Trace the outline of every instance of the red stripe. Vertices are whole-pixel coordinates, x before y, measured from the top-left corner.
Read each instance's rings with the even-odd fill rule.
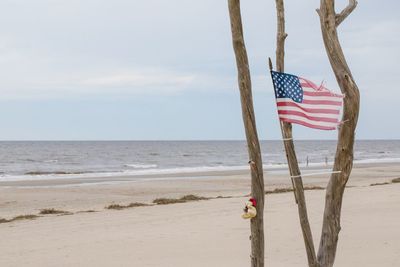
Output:
[[[342,104],[342,103],[337,101],[321,100],[309,100],[303,99],[302,103],[304,104],[319,105],[326,105],[341,106]]]
[[[298,120],[284,118],[280,118],[281,121],[285,121],[286,122],[299,124],[307,127],[316,129],[325,130],[334,130],[337,128],[335,127],[330,127],[317,125],[311,124]]]
[[[278,114],[289,115],[294,115],[306,118],[313,121],[327,122],[332,123],[338,123],[338,119],[331,118],[327,118],[315,117],[309,116],[303,113],[298,111],[284,110],[278,110]]]
[[[306,82],[300,82],[301,87],[304,87],[311,88],[317,91],[318,89],[318,87],[314,87],[308,83]]]
[[[306,112],[311,113],[317,113],[334,114],[340,114],[340,112],[339,110],[329,109],[313,109],[301,107],[301,106],[293,102],[277,102],[277,106],[289,106],[296,107]]]
[[[318,86],[314,83],[306,79],[299,77],[303,82],[301,82],[301,85],[304,86],[312,88],[316,90],[320,89],[320,86]]]
[[[304,91],[303,89],[303,94],[307,96],[324,96],[333,97],[337,97],[341,98],[342,96],[329,92],[324,92],[318,91],[312,92]]]

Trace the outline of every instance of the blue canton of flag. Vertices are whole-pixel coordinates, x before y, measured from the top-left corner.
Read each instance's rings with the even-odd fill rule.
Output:
[[[301,103],[303,99],[303,91],[298,77],[294,75],[272,71],[271,73],[275,89],[275,94],[276,98],[290,98],[294,101],[298,103]]]

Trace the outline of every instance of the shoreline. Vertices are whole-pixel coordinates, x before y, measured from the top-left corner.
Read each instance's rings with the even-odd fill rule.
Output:
[[[184,172],[177,172],[153,174],[140,174],[130,175],[132,174],[108,175],[104,176],[99,173],[92,177],[80,176],[71,177],[67,175],[49,175],[19,176],[17,179],[7,178],[0,179],[0,188],[11,187],[51,187],[68,186],[99,185],[103,184],[106,185],[130,182],[138,182],[147,181],[149,182],[161,180],[175,180],[213,178],[222,177],[244,175],[248,174],[248,169],[244,166],[243,169],[227,170],[219,170]],[[302,166],[302,172],[305,177],[310,174],[321,172],[322,175],[328,175],[333,165],[322,165],[316,164],[308,167]],[[374,162],[370,163],[355,163],[353,168],[358,169],[374,167],[389,167],[400,165],[396,162]],[[288,172],[287,165],[282,165],[282,167],[264,168],[264,176],[275,176],[286,175]]]
[[[67,180],[23,181],[9,183],[0,181],[0,217],[7,218],[25,214],[37,214],[40,209],[52,208],[74,212],[86,210],[103,210],[105,206],[115,203],[120,204],[125,204],[133,202],[149,203],[159,197],[176,198],[190,194],[206,197],[229,196],[244,196],[250,193],[250,177],[247,171],[242,172],[202,173],[194,178],[188,178],[183,175],[174,179],[161,177],[154,179],[131,180],[129,177],[125,180],[110,181],[109,177],[86,181],[77,179]],[[355,166],[347,186],[352,187],[360,187],[387,182],[400,176],[400,166],[396,164],[364,164]],[[271,173],[265,172],[265,190],[270,191],[279,188],[291,188],[291,182],[288,173],[281,172],[277,173]],[[326,187],[330,174],[320,174],[315,176],[304,177],[303,181],[305,186],[311,186]]]

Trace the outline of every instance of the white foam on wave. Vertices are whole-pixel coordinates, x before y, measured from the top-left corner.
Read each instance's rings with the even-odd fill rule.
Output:
[[[244,171],[249,169],[249,165],[233,166],[228,166],[221,165],[217,166],[207,166],[189,167],[169,168],[159,169],[145,168],[111,172],[96,172],[72,174],[58,174],[26,175],[0,175],[0,181],[22,181],[43,180],[66,179],[75,179],[107,177],[128,177],[142,177],[146,179],[146,176],[156,176],[169,175],[168,179],[173,175],[181,176],[183,174],[192,174],[195,176],[199,176],[198,174],[217,172],[227,172]],[[287,169],[287,164],[263,164],[264,170],[269,172],[280,171]],[[319,164],[311,164],[314,166],[319,166]]]
[[[74,174],[55,174],[33,175],[4,175],[4,174],[0,176],[0,181],[22,181],[43,180],[66,179],[74,179],[108,177],[125,177],[134,176],[165,175],[169,175],[174,174],[178,175],[183,174],[211,172],[234,171],[246,170],[249,166],[202,166],[200,167],[185,167],[179,168],[157,169],[138,169],[121,171],[113,172],[98,172]]]
[[[45,160],[42,162],[47,163],[56,163],[59,161],[56,159],[48,159],[50,160]]]
[[[147,169],[156,168],[159,166],[156,164],[145,164],[139,163],[136,163],[132,164],[126,164],[123,166],[132,168],[137,169]]]
[[[195,174],[211,172],[238,171],[242,171],[250,169],[248,165],[236,166],[225,166],[221,165],[217,166],[210,166],[188,167],[174,168],[156,169],[157,165],[153,164],[141,165],[138,167],[132,166],[133,170],[129,170],[113,172],[97,172],[73,174],[55,174],[33,175],[12,175],[2,174],[0,177],[0,181],[22,181],[43,180],[66,179],[81,179],[85,178],[114,177],[138,177],[143,176],[143,178],[152,175],[158,176],[165,175],[170,175]],[[354,163],[359,164],[384,163],[393,163],[400,162],[400,158],[380,158],[378,159],[369,159],[355,160]],[[264,164],[263,166],[265,171],[272,172],[277,172],[285,170],[288,168],[288,164]],[[317,167],[326,166],[326,162],[321,162],[317,163],[309,163],[308,167]],[[304,163],[299,164],[302,169],[308,166]],[[328,166],[332,166],[332,162],[328,162]]]

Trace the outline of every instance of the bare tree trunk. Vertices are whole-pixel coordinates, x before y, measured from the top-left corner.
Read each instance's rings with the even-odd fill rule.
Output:
[[[349,4],[340,14],[336,14],[335,9],[335,0],[321,0],[320,7],[317,11],[320,17],[321,27],[325,47],[333,70],[342,92],[345,96],[344,100],[343,123],[340,127],[338,141],[333,170],[342,172],[332,174],[326,191],[325,207],[323,219],[323,224],[320,244],[318,254],[318,261],[320,266],[327,267],[333,266],[336,253],[339,232],[341,228],[340,221],[342,202],[345,187],[351,173],[353,162],[353,149],[355,137],[355,131],[358,119],[360,98],[358,88],[347,64],[337,34],[337,28],[342,21],[354,10],[357,4],[356,0],[349,0]]]
[[[306,249],[308,261],[308,265],[311,267],[317,266],[317,262],[314,244],[311,230],[308,218],[305,198],[303,184],[294,145],[292,133],[292,127],[291,123],[281,121],[280,123],[288,164],[296,199],[301,227]],[[277,71],[284,72],[284,62],[285,40],[287,36],[285,32],[285,23],[284,0],[276,0],[277,18],[277,40],[276,61]]]
[[[263,222],[264,200],[265,192],[264,188],[263,171],[260,146],[256,126],[252,95],[250,74],[247,54],[244,41],[241,17],[240,8],[240,0],[228,0],[232,34],[233,46],[235,54],[238,73],[238,81],[241,98],[242,113],[246,135],[248,149],[252,183],[251,188],[252,197],[256,199],[257,203],[257,216],[251,219],[251,267],[264,267],[264,227]]]

